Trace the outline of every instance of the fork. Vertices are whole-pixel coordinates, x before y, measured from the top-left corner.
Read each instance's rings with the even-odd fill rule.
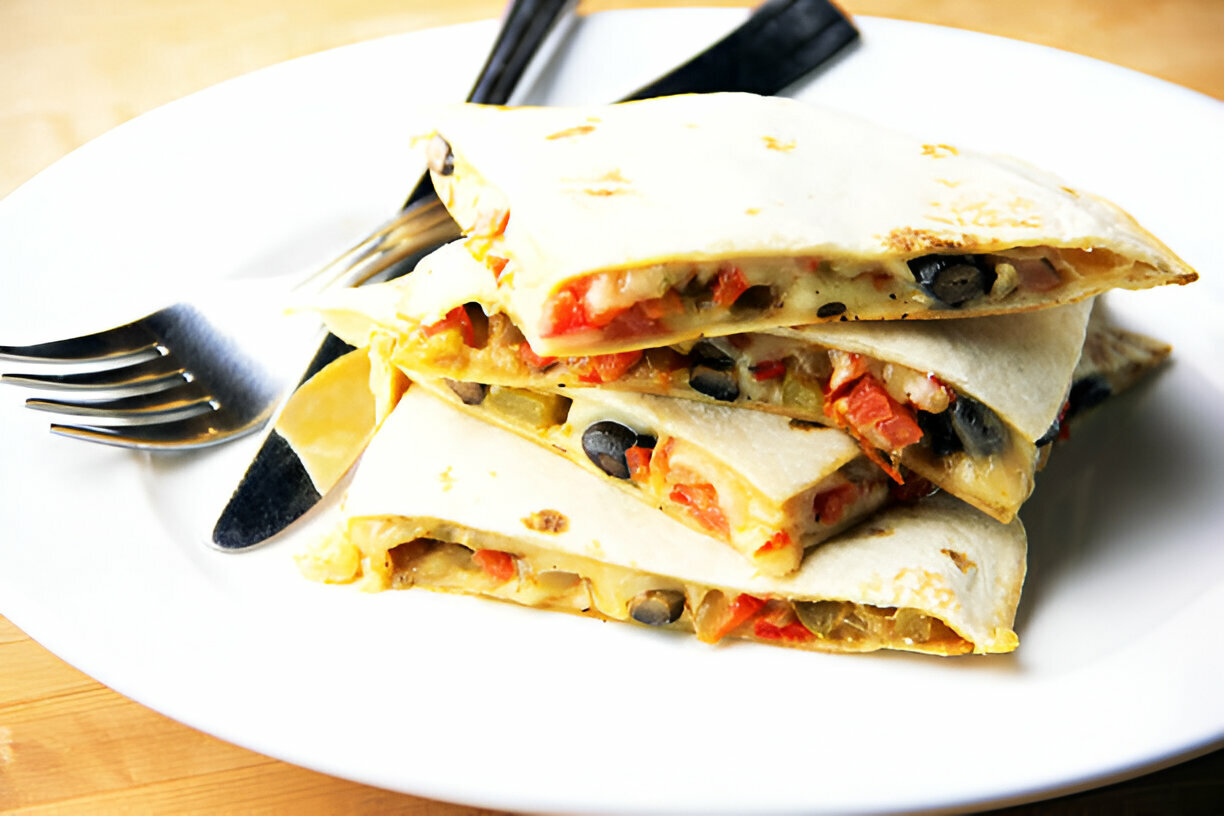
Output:
[[[277,305],[289,295],[337,286],[355,286],[411,260],[416,255],[460,234],[457,227],[437,198],[427,175],[422,177],[398,214],[339,257],[293,286],[280,281],[243,285],[241,291],[217,284],[188,301],[175,303],[127,324],[92,334],[25,346],[0,346],[0,361],[73,366],[69,373],[8,373],[0,375],[0,382],[62,392],[75,399],[29,398],[25,404],[32,409],[90,419],[99,424],[51,424],[52,433],[115,446],[154,450],[200,448],[237,438],[263,427],[292,387],[323,332],[317,320],[281,318]],[[493,47],[469,95],[468,101],[504,105],[540,47],[558,30],[560,21],[573,13],[578,0],[510,0]]]

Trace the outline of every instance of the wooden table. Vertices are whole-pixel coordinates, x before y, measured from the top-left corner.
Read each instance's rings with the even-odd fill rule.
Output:
[[[70,150],[138,114],[218,81],[293,57],[386,34],[497,16],[503,0],[175,0],[117,0],[104,4],[82,0],[8,0],[0,5],[0,146],[0,195],[4,195]],[[476,811],[375,789],[309,771],[240,749],[170,720],[114,693],[51,655],[0,616],[0,813],[305,813],[456,814]],[[1140,70],[1224,99],[1224,3],[1215,0],[845,0],[847,12],[938,23],[1049,45]],[[1125,801],[1137,812],[1215,812],[1224,800],[1224,751],[1104,790],[1008,811],[1018,813],[1118,812]],[[738,1],[587,0],[581,10],[667,5],[752,5]]]

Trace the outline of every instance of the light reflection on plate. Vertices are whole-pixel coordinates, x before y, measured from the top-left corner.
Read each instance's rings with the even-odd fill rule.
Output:
[[[1007,802],[1110,779],[1205,748],[1224,739],[1224,644],[1215,621],[1223,605],[1224,437],[1220,267],[1224,259],[1206,214],[1220,212],[1224,116],[1219,103],[1150,78],[1051,50],[951,30],[866,18],[863,48],[797,93],[937,140],[1019,155],[1120,202],[1206,277],[1191,287],[1109,297],[1124,324],[1175,343],[1174,364],[1089,420],[1055,457],[1023,515],[1030,531],[1031,571],[1018,622],[1022,647],[1010,657],[941,660],[906,655],[826,656],[744,645],[711,648],[669,635],[424,592],[369,596],[300,580],[289,557],[309,529],[246,556],[219,555],[202,544],[216,509],[253,450],[253,440],[201,454],[154,458],[54,439],[11,391],[0,395],[0,494],[6,531],[0,542],[0,611],[56,653],[124,694],[193,726],[267,754],[341,776],[416,794],[495,807],[576,811],[691,810],[862,812]],[[420,124],[415,103],[460,98],[494,30],[486,23],[385,39],[295,61],[211,89],[139,118],[69,156],[0,204],[0,242],[6,256],[0,314],[4,343],[43,339],[136,316],[160,294],[188,280],[283,273],[320,263],[395,210],[419,168],[406,143]],[[740,9],[603,13],[582,25],[534,101],[612,99],[739,23]]]

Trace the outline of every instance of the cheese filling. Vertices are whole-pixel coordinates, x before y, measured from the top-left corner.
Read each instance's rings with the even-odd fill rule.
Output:
[[[747,639],[812,650],[865,651],[887,648],[948,655],[973,652],[973,645],[954,631],[942,620],[919,609],[872,606],[839,599],[758,597],[722,587],[705,586],[601,562],[585,557],[531,549],[512,542],[477,542],[471,531],[441,523],[418,523],[402,517],[350,518],[346,527],[298,561],[307,578],[340,583],[357,581],[370,590],[421,588],[497,598],[536,607],[695,633],[703,642],[714,643],[726,638]],[[498,549],[484,548],[483,543],[494,543]]]
[[[605,406],[550,393],[448,380],[420,382],[469,412],[511,429],[530,440],[544,443],[581,466],[611,480],[625,490],[645,492],[648,502],[693,528],[728,544],[751,560],[761,572],[781,576],[797,569],[804,550],[843,530],[883,505],[890,497],[885,475],[860,457],[781,501],[765,494],[730,465],[709,454],[701,445],[640,424],[632,417],[612,412]]]

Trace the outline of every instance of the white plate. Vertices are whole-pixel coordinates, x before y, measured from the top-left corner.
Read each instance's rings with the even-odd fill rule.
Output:
[[[1031,571],[1018,621],[1021,649],[1011,656],[943,660],[906,655],[826,656],[743,644],[713,648],[670,635],[425,592],[368,595],[304,582],[289,558],[307,532],[245,556],[217,554],[202,544],[213,514],[254,443],[193,455],[151,457],[54,438],[11,389],[0,399],[1,612],[56,653],[108,685],[178,720],[258,751],[322,771],[405,792],[492,807],[578,811],[695,810],[863,812],[1003,803],[1098,784],[1216,745],[1224,736],[1224,637],[1217,618],[1224,605],[1224,435],[1219,227],[1224,112],[1218,102],[1146,77],[1057,51],[933,27],[861,18],[865,46],[800,93],[942,141],[1017,154],[1117,200],[1207,276],[1197,285],[1112,298],[1127,323],[1177,344],[1174,365],[1087,422],[1057,456],[1024,514],[1031,533]],[[43,339],[128,318],[145,282],[262,275],[316,265],[394,210],[420,168],[406,149],[416,102],[461,98],[495,29],[485,23],[384,39],[295,61],[211,89],[141,117],[72,154],[0,203],[0,242],[4,258],[0,325],[5,343]],[[540,92],[557,101],[613,99],[740,22],[742,10],[689,10],[601,14],[583,25],[561,60],[565,74]]]

